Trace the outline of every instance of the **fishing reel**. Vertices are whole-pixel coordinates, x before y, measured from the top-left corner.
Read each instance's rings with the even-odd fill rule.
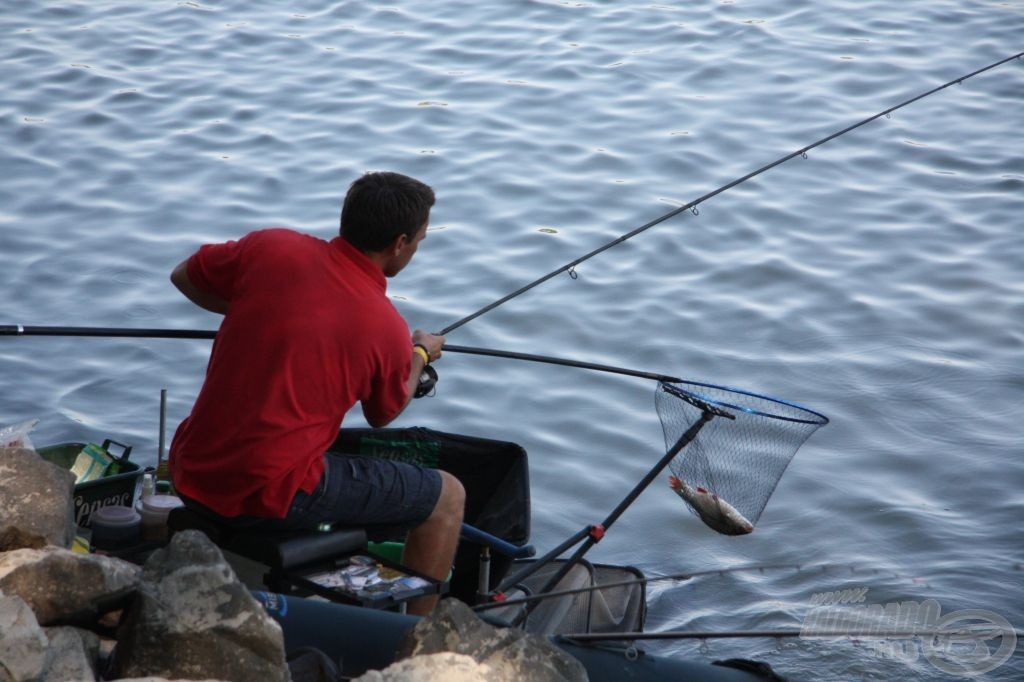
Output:
[[[438,378],[438,374],[434,368],[429,364],[424,366],[423,370],[421,373],[417,387],[414,393],[414,398],[419,398],[433,394]]]

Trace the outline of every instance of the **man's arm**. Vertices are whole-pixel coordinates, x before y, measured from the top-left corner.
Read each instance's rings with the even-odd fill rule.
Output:
[[[402,413],[414,397],[422,373],[426,363],[420,352],[414,349],[410,369],[410,373],[406,383],[406,401],[400,410],[389,419],[378,419],[364,413],[370,426],[374,428],[381,428],[388,425]],[[412,340],[414,346],[419,345],[425,348],[431,362],[438,360],[441,356],[441,350],[446,337],[430,334],[421,330],[416,330],[413,335]]]
[[[192,302],[208,311],[224,315],[228,309],[228,303],[222,298],[201,290],[194,285],[188,275],[188,259],[185,259],[174,268],[170,278],[172,283]]]

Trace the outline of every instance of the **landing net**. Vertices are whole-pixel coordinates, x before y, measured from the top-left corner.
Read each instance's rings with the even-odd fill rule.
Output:
[[[810,435],[829,421],[824,415],[789,402],[732,388],[696,382],[661,383],[656,392],[656,407],[663,429],[667,448],[671,448],[688,429],[708,411],[716,415],[699,430],[697,435],[670,463],[675,490],[686,506],[711,528],[724,534],[739,535],[752,530],[793,456]]]

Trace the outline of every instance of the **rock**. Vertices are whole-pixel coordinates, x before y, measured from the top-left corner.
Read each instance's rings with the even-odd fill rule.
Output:
[[[237,579],[217,547],[198,531],[184,531],[176,534],[166,548],[154,552],[143,569],[136,599],[126,611],[120,625],[109,678],[152,677],[193,679],[212,678],[233,682],[289,681],[281,629]]]
[[[5,682],[37,681],[45,668],[47,652],[48,639],[36,620],[32,611],[26,602],[17,596],[7,596],[0,592],[0,678]]]
[[[489,665],[479,663],[469,656],[447,652],[414,657],[397,662],[382,671],[369,671],[353,682],[492,682],[503,678],[496,677]]]
[[[0,454],[0,552],[23,548],[39,548],[48,544],[64,548],[70,547],[75,535],[73,492],[76,478],[71,472],[44,460],[34,450],[23,448],[4,448]]]
[[[476,661],[491,667],[489,680],[514,682],[530,680],[585,682],[587,678],[586,670],[580,662],[553,645],[547,638],[518,630],[497,628],[481,621],[469,607],[456,599],[444,599],[429,616],[421,620],[407,636],[398,653],[399,658],[444,652],[451,652],[470,656]]]
[[[32,608],[39,624],[46,625],[100,617],[96,605],[110,600],[118,594],[133,591],[139,582],[140,567],[108,556],[77,554],[65,549],[48,547],[43,549],[22,549],[0,554],[0,590],[21,597]]]
[[[91,632],[71,627],[44,628],[49,644],[46,666],[39,682],[96,681],[96,662],[99,651],[99,637]]]

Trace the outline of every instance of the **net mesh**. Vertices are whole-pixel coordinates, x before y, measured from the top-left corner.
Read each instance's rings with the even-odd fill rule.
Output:
[[[530,613],[521,626],[526,632],[548,635],[579,633],[637,632],[643,630],[646,613],[646,590],[643,574],[637,568],[594,564],[580,558],[550,592],[580,589],[577,593],[545,597]],[[556,559],[507,591],[507,597],[536,594],[562,566],[565,560]],[[492,622],[510,623],[524,610],[522,604],[484,611]]]
[[[714,415],[669,464],[675,477],[686,486],[680,493],[689,509],[714,530],[728,534],[740,534],[752,530],[793,456],[810,435],[829,420],[823,415],[798,405],[732,388],[694,382],[660,383],[656,392],[656,407],[663,429],[667,448],[672,448],[684,433],[708,411]],[[743,517],[738,522],[749,521],[749,527],[737,528],[735,523],[721,521],[722,510],[729,505]]]

